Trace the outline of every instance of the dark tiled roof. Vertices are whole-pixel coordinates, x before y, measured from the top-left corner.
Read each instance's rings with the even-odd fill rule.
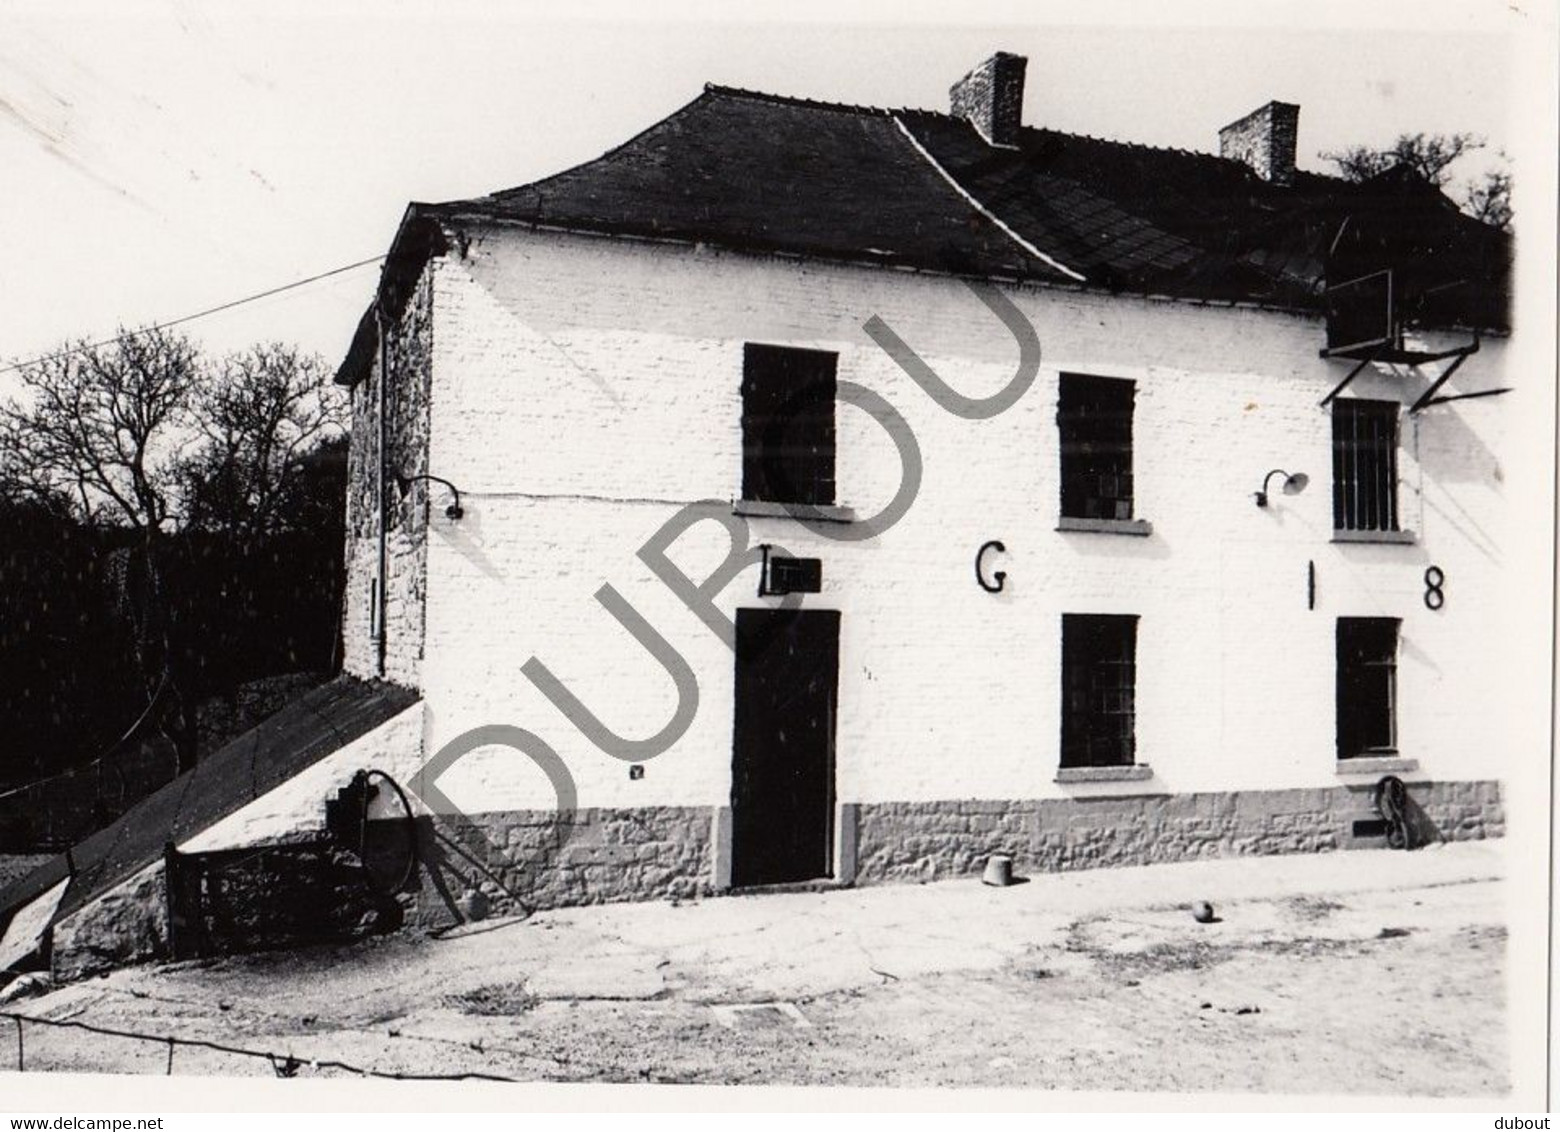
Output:
[[[1350,216],[1391,217],[1404,187],[1388,178],[1360,184],[1301,171],[1285,187],[1265,182],[1243,164],[1222,157],[1025,128],[1016,147],[992,147],[964,120],[940,113],[855,107],[710,86],[697,99],[600,158],[532,184],[465,201],[411,205],[386,268],[384,291],[394,302],[438,239],[427,233],[467,222],[507,222],[585,232],[705,243],[742,250],[865,262],[974,276],[1321,311],[1329,249]],[[1443,274],[1468,280],[1460,298],[1435,312],[1443,323],[1501,329],[1507,326],[1510,238],[1459,213],[1440,192],[1423,185],[1443,207],[1419,213],[1432,224],[1425,243]],[[338,380],[353,382],[362,372],[373,327],[365,326]]]
[[[1367,225],[1395,250],[1388,259],[1402,276],[1415,276],[1421,285],[1465,280],[1456,301],[1435,314],[1442,323],[1504,328],[1510,240],[1503,234],[1464,215],[1437,189],[1399,169],[1361,184],[1298,170],[1289,185],[1270,184],[1239,162],[1209,155],[1114,142],[1038,129],[1025,129],[1015,150],[988,146],[967,123],[941,114],[907,113],[903,117],[930,154],[974,195],[1035,244],[1049,248],[1100,287],[1198,299],[1240,301],[1303,309],[1317,309],[1329,277],[1340,275],[1335,250],[1344,224]]]
[[[343,677],[311,690],[136,805],[114,823],[0,891],[0,931],[15,911],[70,875],[75,875],[55,918],[67,916],[161,858],[168,843],[176,844],[198,834],[415,703],[417,694],[394,685]]]
[[[1038,247],[1047,248],[1097,286],[1213,300],[1244,301],[1290,306],[1308,306],[1321,276],[1320,256],[1302,234],[1316,201],[1349,191],[1346,182],[1302,173],[1293,187],[1271,186],[1238,162],[1203,154],[1120,143],[1038,129],[1023,129],[1016,149],[990,147],[967,122],[945,115],[921,112],[904,114],[905,121],[933,158],[977,198]]]
[[[1066,281],[1068,277],[1029,255],[919,155],[891,114],[880,110],[778,98],[712,87],[696,100],[599,159],[538,182],[477,199],[442,206],[440,211],[575,229],[713,243],[753,250],[910,265],[963,273]]]

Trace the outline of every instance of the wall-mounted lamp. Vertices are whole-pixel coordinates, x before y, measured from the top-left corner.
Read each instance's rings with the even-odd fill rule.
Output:
[[[1264,478],[1262,489],[1254,494],[1256,505],[1265,508],[1268,504],[1268,486],[1273,476],[1284,476],[1280,491],[1286,495],[1296,495],[1303,491],[1309,482],[1308,476],[1303,473],[1287,473],[1281,469],[1273,469]]]
[[[453,501],[445,510],[446,517],[452,520],[459,520],[465,514],[460,502],[460,494],[457,488],[449,481],[437,476],[426,474],[408,476],[397,473],[393,476],[403,497],[414,481],[423,480],[440,484],[449,489],[453,496]]]

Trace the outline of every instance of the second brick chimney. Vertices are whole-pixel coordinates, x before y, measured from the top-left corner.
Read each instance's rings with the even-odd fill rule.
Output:
[[[1280,185],[1290,185],[1294,179],[1295,169],[1299,105],[1272,101],[1219,131],[1220,156],[1244,163],[1265,180]]]
[[[1027,61],[1025,57],[999,51],[970,72],[950,88],[951,114],[971,122],[989,143],[1008,146],[1017,145],[1022,124],[1022,107]]]

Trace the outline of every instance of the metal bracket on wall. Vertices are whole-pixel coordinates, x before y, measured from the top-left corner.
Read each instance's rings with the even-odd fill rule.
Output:
[[[1378,351],[1373,349],[1361,357],[1345,378],[1322,399],[1320,406],[1325,407],[1338,397],[1376,356]]]
[[[1512,391],[1510,387],[1505,387],[1459,394],[1437,396],[1438,391],[1447,383],[1467,358],[1478,351],[1480,346],[1477,335],[1472,343],[1457,353],[1453,362],[1426,390],[1412,405],[1409,410],[1409,414],[1416,414],[1429,406],[1462,400],[1493,396]]]

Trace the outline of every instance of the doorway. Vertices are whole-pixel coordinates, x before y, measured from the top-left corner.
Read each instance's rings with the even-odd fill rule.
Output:
[[[732,801],[732,882],[735,887],[788,883],[830,877],[833,871],[834,751],[840,613],[833,610],[738,609],[737,614]]]

